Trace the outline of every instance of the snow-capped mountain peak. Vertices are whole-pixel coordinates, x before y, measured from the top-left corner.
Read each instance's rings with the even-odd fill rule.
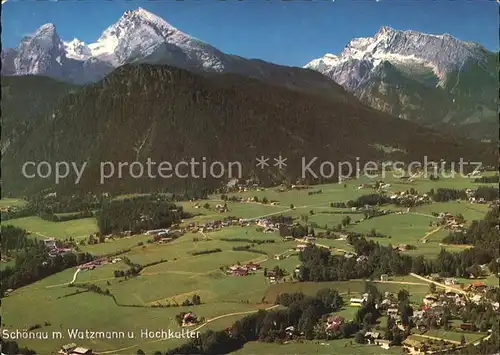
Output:
[[[107,28],[96,42],[89,45],[91,51],[93,56],[117,65],[122,64],[128,60],[131,56],[146,55],[150,55],[161,43],[165,42],[166,38],[180,31],[161,18],[141,8],[132,11],[130,10],[126,11],[118,21]]]
[[[343,86],[346,81],[346,76],[352,77],[355,73],[345,73],[341,68],[352,68],[359,61],[365,61],[364,68],[368,67],[375,68],[383,61],[387,61],[395,65],[419,66],[423,68],[430,68],[439,80],[443,80],[447,73],[460,69],[466,61],[483,62],[487,51],[481,46],[477,44],[458,40],[448,34],[438,35],[430,34],[409,30],[398,30],[383,25],[373,37],[362,37],[351,40],[339,56],[326,55],[309,63],[304,67],[316,70],[330,77]],[[348,87],[349,90],[355,90],[355,87]],[[359,80],[353,82],[359,83]]]
[[[92,57],[92,53],[90,49],[85,43],[86,42],[81,41],[76,38],[74,38],[74,39],[68,42],[63,42],[65,47],[66,53],[66,57],[78,60],[85,60],[91,57]]]
[[[46,24],[39,28],[34,34],[23,39],[16,50],[2,50],[2,73],[11,75],[42,74],[50,69],[50,75],[59,79],[80,82],[85,82],[102,77],[117,67],[131,62],[168,64],[183,68],[214,72],[222,72],[231,61],[226,55],[210,45],[182,32],[158,16],[142,8],[124,12],[117,22],[106,28],[96,42],[88,44],[76,38],[70,41],[64,42],[60,39],[53,24]]]

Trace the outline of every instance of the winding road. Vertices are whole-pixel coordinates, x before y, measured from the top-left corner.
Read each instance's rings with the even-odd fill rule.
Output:
[[[260,308],[260,309],[248,311],[240,312],[236,312],[224,314],[207,320],[202,324],[191,330],[193,333],[204,327],[210,323],[220,319],[240,315],[245,315],[255,313],[263,309]],[[112,350],[103,351],[94,353],[97,355],[104,354],[114,354],[135,348],[139,347],[142,343],[136,344],[126,347]],[[168,338],[164,339],[159,339],[146,342],[144,343],[156,343],[168,340]],[[265,310],[271,310],[275,308],[279,307],[279,305],[273,305],[264,309]]]

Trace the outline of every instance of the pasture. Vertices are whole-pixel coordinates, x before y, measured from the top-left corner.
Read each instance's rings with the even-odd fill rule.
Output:
[[[71,328],[98,330],[121,330],[134,332],[135,338],[108,340],[75,340],[80,345],[90,347],[104,354],[132,354],[139,348],[150,353],[159,350],[164,351],[180,344],[183,340],[169,340],[159,341],[139,338],[140,329],[180,329],[175,320],[176,314],[191,310],[201,317],[214,320],[202,326],[201,331],[228,327],[243,314],[272,306],[278,294],[286,292],[302,292],[313,295],[321,288],[333,288],[339,291],[346,300],[364,293],[365,280],[313,283],[288,283],[270,284],[261,270],[250,276],[240,277],[227,275],[220,268],[238,263],[259,262],[263,268],[271,269],[277,265],[291,274],[300,263],[297,254],[291,251],[299,242],[281,240],[278,232],[264,233],[252,227],[229,227],[206,233],[187,233],[172,242],[164,244],[148,243],[152,236],[142,235],[112,239],[100,244],[79,246],[81,250],[98,256],[130,248],[124,255],[134,262],[142,265],[163,260],[163,262],[144,268],[137,277],[116,278],[113,272],[128,270],[128,266],[120,262],[77,273],[77,283],[90,283],[110,292],[115,298],[90,292],[75,293],[76,288],[66,285],[73,279],[76,269],[69,269],[17,290],[3,300],[4,306],[3,322],[8,329],[23,329],[36,324],[42,325],[41,331],[53,331]],[[207,201],[197,201],[202,206],[207,202],[211,208],[195,208],[192,202],[180,203],[186,211],[197,215],[182,224],[203,223],[231,216],[250,219],[281,214],[294,217],[299,223],[317,224],[316,231],[335,226],[347,215],[353,221],[346,230],[367,233],[373,229],[392,238],[372,238],[382,244],[411,244],[417,247],[408,254],[430,257],[437,255],[442,247],[452,251],[461,251],[461,246],[440,246],[440,241],[449,232],[442,230],[435,231],[425,244],[418,241],[435,229],[429,225],[438,219],[431,214],[442,212],[461,213],[467,221],[482,218],[487,211],[486,205],[451,202],[430,204],[410,209],[409,214],[393,214],[376,217],[356,223],[364,215],[347,209],[329,207],[331,202],[345,202],[376,191],[369,188],[357,188],[369,179],[347,180],[344,184],[317,185],[308,189],[280,192],[275,188],[234,193],[229,195],[279,201],[277,205],[248,202],[228,202],[229,212],[218,213],[214,206],[225,203],[217,196],[213,196]],[[261,353],[274,354],[400,354],[401,348],[386,350],[379,347],[351,344],[351,339],[320,342],[315,341],[282,345],[251,342],[235,353],[240,355]],[[29,231],[36,238],[50,237],[82,239],[98,231],[95,218],[78,219],[65,222],[49,222],[36,217],[25,217],[5,222]],[[409,290],[411,302],[418,305],[429,290],[429,285],[419,279],[409,276],[389,278],[389,282],[373,282],[380,291],[397,293],[401,289]],[[417,180],[410,184],[388,176],[385,181],[391,183],[388,192],[407,190],[413,188],[424,193],[435,187],[466,188],[478,187],[471,179],[457,178],[437,181]],[[39,353],[48,354],[70,341],[65,339],[42,341],[30,340],[22,341],[21,345],[35,348]],[[316,243],[338,249],[337,253],[353,250],[345,240],[318,239]],[[242,239],[260,240],[273,239],[274,243],[253,244],[251,248],[260,252],[236,251],[232,247],[250,245]],[[201,305],[190,307],[165,306],[180,304],[195,294],[201,297]],[[346,305],[338,314],[350,319],[355,315],[356,309]],[[214,253],[197,255],[192,253],[218,248],[222,251]],[[274,260],[274,254],[289,255],[284,260]],[[492,285],[499,280],[490,276],[486,281]],[[392,205],[385,207],[394,211],[403,210]],[[321,189],[322,193],[309,194]],[[228,238],[242,240],[223,241]]]
[[[86,218],[60,222],[47,221],[35,216],[27,217],[9,220],[3,223],[5,224],[9,224],[26,230],[31,233],[34,237],[41,238],[53,237],[57,239],[65,239],[70,237],[77,239],[87,238],[89,235],[98,231],[96,219],[94,218]]]

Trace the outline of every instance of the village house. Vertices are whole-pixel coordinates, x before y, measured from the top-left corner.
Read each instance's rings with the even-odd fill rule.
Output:
[[[473,282],[468,286],[466,287],[466,291],[474,292],[478,293],[483,292],[488,288],[486,284],[483,282]]]
[[[472,323],[461,323],[460,325],[460,329],[462,329],[464,331],[474,331],[476,330],[476,326]]]
[[[355,258],[355,254],[353,253],[347,252],[345,253],[344,254],[344,258],[349,259],[353,258],[354,256]]]
[[[48,239],[44,239],[43,242],[46,248],[51,249],[55,249],[56,247],[56,243],[55,238],[46,238]]]
[[[471,301],[476,304],[480,304],[482,302],[483,298],[481,295],[477,294],[475,295],[471,298]]]
[[[72,355],[91,355],[93,354],[92,349],[90,349],[82,347],[76,347],[76,348],[72,350],[69,354]]]
[[[251,262],[250,262],[245,266],[248,270],[255,271],[256,271],[260,269],[261,268],[260,264],[255,263]]]
[[[423,304],[428,306],[433,304],[439,300],[438,296],[437,296],[433,294],[429,294],[425,296],[423,300]]]
[[[296,250],[301,252],[305,250],[307,247],[307,245],[305,244],[300,244],[296,246]]]
[[[369,331],[364,334],[365,340],[370,344],[375,344],[375,341],[381,338],[381,334],[378,332],[373,332]]]
[[[392,343],[390,340],[382,339],[375,339],[374,342],[375,345],[379,345],[381,348],[386,349],[390,349],[390,347]]]
[[[248,276],[249,273],[247,269],[245,268],[240,268],[233,270],[232,273],[233,276]]]
[[[416,354],[421,354],[425,353],[428,349],[427,345],[419,341],[410,338],[406,338],[403,342],[403,346],[406,351],[406,352]]]
[[[77,345],[74,343],[70,343],[68,344],[62,345],[58,353],[61,354],[65,355],[70,354],[70,353],[73,349],[77,348]]]
[[[364,255],[359,256],[356,260],[356,262],[360,263],[361,262],[366,262],[368,259],[368,257]]]
[[[333,331],[337,331],[344,322],[345,321],[344,317],[339,316],[337,315],[333,315],[335,316],[330,316],[327,320],[326,325],[326,329],[327,331],[331,330]]]
[[[446,278],[444,282],[446,286],[447,285],[453,285],[457,284],[457,280],[454,278]]]
[[[183,317],[183,326],[186,326],[191,325],[197,323],[198,318],[197,317],[194,313],[190,312],[187,312]]]
[[[392,318],[396,318],[397,317],[399,312],[398,308],[392,307],[394,308],[388,308],[387,311],[387,315]]]
[[[169,237],[163,237],[165,238],[160,238],[158,241],[159,244],[162,244],[171,242],[174,239]]]
[[[153,230],[149,230],[144,233],[147,235],[164,235],[168,234],[169,230],[170,229],[157,229]]]
[[[350,301],[350,306],[359,307],[360,307],[366,303],[366,300],[362,298],[351,298]]]
[[[406,244],[400,244],[393,250],[402,251],[400,252],[408,251],[410,249],[410,245]]]

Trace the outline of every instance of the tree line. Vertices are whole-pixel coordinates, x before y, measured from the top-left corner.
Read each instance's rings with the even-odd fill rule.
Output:
[[[101,211],[97,214],[97,220],[100,233],[104,235],[112,233],[122,232],[130,230],[132,233],[137,234],[147,230],[162,228],[167,228],[185,218],[191,217],[184,212],[181,206],[177,206],[168,199],[164,198],[142,198],[136,197],[128,199],[110,201],[103,204]]]
[[[71,252],[57,255],[54,257],[49,257],[47,251],[43,242],[34,240],[34,244],[20,251],[16,252],[14,260],[14,267],[8,266],[2,271],[0,278],[0,296],[3,297],[7,289],[15,289],[32,283],[51,275],[64,270],[90,261],[95,258],[89,253],[75,253]]]
[[[331,312],[337,311],[343,306],[343,299],[336,290],[328,289],[322,289],[314,296],[307,296],[301,293],[282,294],[277,297],[276,303],[287,308],[274,311],[261,310],[234,322],[229,331],[224,330],[220,331],[209,330],[187,343],[166,352],[167,355],[182,354],[201,354],[206,355],[227,354],[238,350],[246,343],[251,341],[284,342],[290,334],[287,330],[291,325],[296,330],[297,334],[302,333],[311,340],[314,335],[314,329],[321,317]]]

